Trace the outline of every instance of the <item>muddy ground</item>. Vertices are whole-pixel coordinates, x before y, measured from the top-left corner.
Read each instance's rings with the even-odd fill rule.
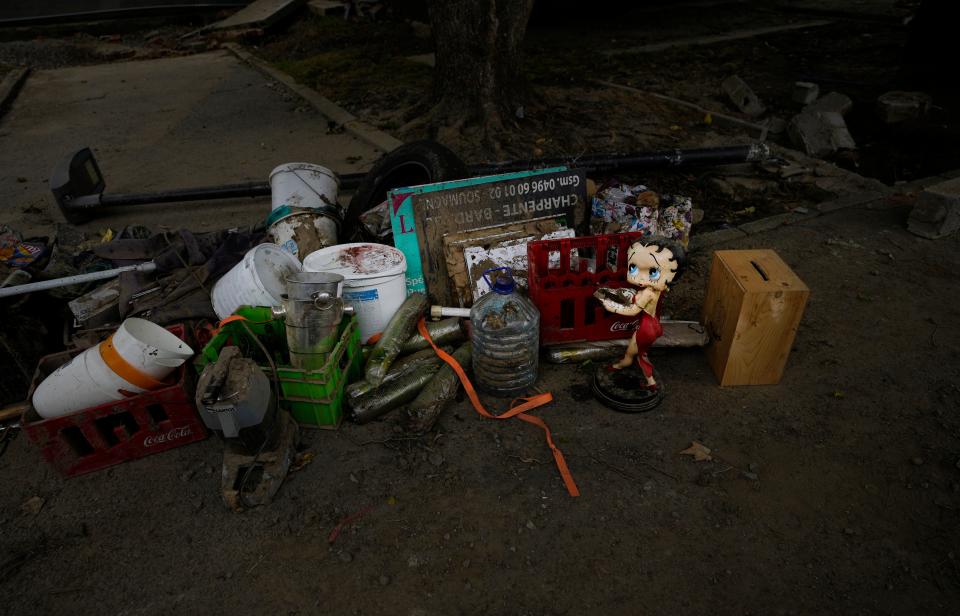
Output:
[[[33,446],[20,437],[0,460],[5,487],[0,510],[6,613],[97,613],[564,614],[594,613],[857,614],[951,613],[960,595],[960,445],[957,307],[958,239],[928,242],[903,231],[903,210],[846,210],[723,247],[774,247],[813,290],[783,382],[776,386],[719,389],[700,351],[665,352],[653,358],[670,392],[661,408],[644,415],[615,414],[590,399],[586,370],[544,365],[540,386],[557,400],[537,413],[547,420],[583,494],[575,500],[566,494],[539,430],[523,423],[482,420],[464,401],[447,410],[434,433],[411,441],[384,424],[305,433],[303,446],[317,457],[288,480],[274,505],[241,514],[229,513],[218,499],[220,448],[217,438],[80,478],[64,479],[42,462]],[[668,309],[680,317],[696,317],[711,255],[696,254]],[[715,460],[697,463],[678,453],[696,439],[714,450]],[[45,500],[39,513],[25,513],[20,506],[34,495]],[[344,519],[362,513],[330,543],[329,536]]]
[[[543,366],[538,389],[552,392],[556,401],[535,413],[547,420],[583,495],[568,497],[539,430],[522,422],[482,420],[463,399],[447,410],[427,437],[411,439],[386,422],[303,433],[303,451],[315,454],[311,463],[289,477],[273,505],[239,514],[228,511],[218,499],[222,445],[216,438],[70,480],[58,475],[21,434],[0,457],[0,588],[5,596],[2,613],[409,614],[952,614],[960,597],[960,332],[953,323],[960,315],[960,239],[919,240],[904,230],[909,201],[897,198],[839,211],[714,248],[774,248],[810,287],[812,293],[783,380],[776,386],[719,388],[700,351],[663,351],[652,357],[669,392],[661,408],[643,415],[617,414],[592,401],[587,383],[594,366]],[[642,122],[632,127],[625,113],[623,123],[647,144],[715,145],[739,137],[688,116],[686,124]],[[689,270],[665,306],[673,318],[698,318],[713,249],[693,253]],[[760,196],[716,201],[715,221],[750,204],[785,207],[781,192],[765,191]],[[755,81],[756,56],[716,48],[696,52],[721,56],[745,77]],[[674,75],[696,95],[699,71],[686,75],[683,62],[645,74]],[[714,186],[709,177],[680,174],[660,179],[664,186]],[[713,449],[714,459],[700,463],[678,453],[696,440]],[[574,84],[571,96],[588,96],[617,108],[615,95]],[[790,207],[829,198],[824,194],[802,192]],[[628,142],[583,140],[605,150]],[[490,407],[502,411],[506,402],[487,398]],[[852,45],[871,37],[844,38]],[[529,156],[529,142],[516,151]]]

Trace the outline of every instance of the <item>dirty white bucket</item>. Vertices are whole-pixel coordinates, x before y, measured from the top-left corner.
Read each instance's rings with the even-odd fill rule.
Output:
[[[187,344],[165,329],[151,322],[135,318],[126,320],[111,338],[85,351],[54,371],[37,387],[32,400],[34,408],[42,418],[61,416],[165,386],[162,380],[195,354]]]
[[[244,305],[259,306],[280,306],[286,277],[291,274],[301,271],[301,264],[295,257],[277,245],[268,243],[259,245],[247,252],[242,261],[216,282],[211,293],[212,304],[215,312],[222,319],[228,317],[239,307]]]
[[[286,163],[274,168],[270,174],[269,181],[271,187],[272,207],[276,209],[285,205],[292,207],[307,208],[318,208],[325,205],[340,209],[337,203],[339,187],[339,179],[331,170],[325,167],[308,163]]]
[[[334,246],[311,253],[303,260],[304,271],[337,273],[344,277],[344,287],[342,296],[345,302],[353,307],[357,316],[362,342],[368,340],[370,336],[383,331],[406,297],[407,291],[405,277],[407,264],[404,254],[392,246],[370,243],[354,243]]]
[[[273,210],[267,220],[268,236],[271,241],[301,260],[309,254],[320,249],[337,244],[339,223],[333,216],[310,209],[292,208],[285,206]]]

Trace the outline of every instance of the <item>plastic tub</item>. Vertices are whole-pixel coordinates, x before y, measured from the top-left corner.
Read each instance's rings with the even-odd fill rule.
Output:
[[[88,356],[98,354],[97,347],[93,347],[59,367],[44,380],[37,388],[32,399],[33,406],[41,417],[48,418],[60,416],[122,398],[119,389],[124,386],[133,387],[130,391],[136,394],[138,390],[131,384],[127,383],[112,373],[91,375],[87,365]],[[109,384],[101,381],[113,377],[118,379],[113,390],[114,394],[110,393]]]
[[[336,214],[329,212],[330,208],[324,208],[323,211],[283,206],[273,210],[266,222],[269,240],[300,259],[315,251],[336,244],[341,222]]]
[[[162,380],[194,354],[193,350],[175,334],[151,322],[136,318],[124,320],[119,328],[110,338],[87,350],[61,366],[40,383],[33,396],[33,405],[39,415],[45,418],[60,416],[155,389],[160,389],[167,386]]]
[[[110,339],[114,347],[121,357],[138,370],[157,380],[163,379],[194,355],[194,351],[181,339],[166,329],[150,321],[143,319],[132,317],[126,319]]]
[[[280,165],[273,169],[269,177],[273,210],[285,206],[304,208],[317,208],[325,205],[336,207],[339,188],[339,179],[330,169],[315,164],[294,162]]]
[[[144,393],[149,388],[136,385],[120,376],[110,368],[103,359],[99,345],[84,352],[77,360],[82,359],[86,373],[91,382],[99,388],[103,395],[102,399],[93,404],[80,406],[71,400],[69,405],[85,408],[109,401],[120,400],[132,394]]]
[[[293,255],[274,244],[260,244],[246,253],[245,258],[217,281],[211,293],[211,298],[214,310],[221,319],[228,317],[241,305],[260,306],[280,306],[286,277],[301,270],[301,264]]]
[[[305,271],[336,273],[344,277],[343,300],[353,307],[358,319],[361,340],[365,341],[375,334],[383,331],[406,297],[407,291],[405,277],[407,262],[402,252],[392,246],[370,243],[354,243],[329,247],[312,253],[305,258],[303,265]]]

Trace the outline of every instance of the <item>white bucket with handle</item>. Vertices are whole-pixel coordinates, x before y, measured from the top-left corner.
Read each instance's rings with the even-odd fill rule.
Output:
[[[304,271],[336,273],[344,277],[342,297],[347,304],[353,306],[361,333],[361,341],[365,343],[373,335],[383,331],[406,298],[407,290],[405,277],[407,265],[404,253],[392,246],[372,243],[353,243],[338,245],[322,249],[307,255],[304,260]]]
[[[338,202],[339,180],[334,172],[323,166],[308,163],[297,162],[280,165],[272,170],[269,177],[273,210],[285,205],[294,208],[318,208],[324,206],[329,206],[339,209]]]
[[[164,379],[194,354],[193,350],[183,341],[167,330],[151,322],[131,317],[108,339],[85,351],[57,369],[41,382],[34,393],[32,401],[34,408],[41,417],[47,418],[65,415],[151,390],[165,387]]]
[[[300,272],[302,268],[299,260],[291,254],[275,244],[260,244],[247,252],[242,261],[236,265],[215,283],[211,295],[214,312],[222,319],[227,318],[239,307],[244,305],[257,306],[280,306],[286,278],[293,273]]]
[[[319,209],[309,208],[292,208],[287,205],[273,210],[266,220],[268,237],[272,243],[278,245],[295,256],[301,261],[309,254],[320,249],[337,244],[339,229],[342,220],[328,208]]]

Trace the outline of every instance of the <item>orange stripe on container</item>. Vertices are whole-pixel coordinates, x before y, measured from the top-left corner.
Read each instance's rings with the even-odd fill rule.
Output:
[[[132,365],[123,358],[112,344],[112,336],[103,341],[99,346],[101,357],[106,365],[118,376],[130,383],[140,388],[149,390],[158,389],[165,386],[163,382],[155,380]]]

